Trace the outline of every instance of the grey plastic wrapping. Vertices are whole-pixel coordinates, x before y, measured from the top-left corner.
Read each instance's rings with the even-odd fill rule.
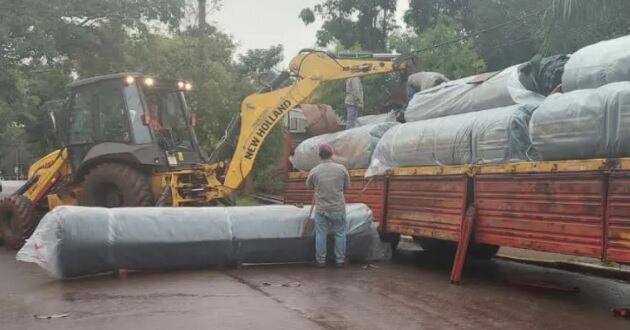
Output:
[[[417,93],[410,101],[405,113],[405,121],[410,122],[466,113],[518,104],[538,105],[544,100],[544,96],[525,88],[520,80],[519,65],[515,65],[502,71],[481,83],[476,83],[478,76],[469,77],[445,83],[431,89]]]
[[[530,134],[534,149],[542,160],[559,160],[582,159],[630,156],[630,82],[618,82],[595,89],[578,90],[563,94],[555,94],[550,96],[533,115],[530,125]]]
[[[376,115],[370,115],[358,117],[357,120],[359,126],[365,126],[375,124],[390,122],[397,122],[398,112],[393,110],[387,113]]]
[[[478,112],[473,124],[472,135],[473,164],[505,163],[532,160],[537,160],[537,154],[529,152],[531,141],[529,134],[529,123],[532,115],[538,106],[530,105],[516,105],[507,107]]]
[[[383,175],[388,169],[396,167],[440,165],[457,165],[477,163],[495,163],[521,161],[527,159],[527,151],[531,144],[528,132],[528,123],[532,112],[537,108],[533,105],[516,105],[482,111],[420,121],[403,124],[393,128],[384,135],[375,149],[370,166],[365,176]]]
[[[304,141],[297,146],[290,160],[294,167],[300,170],[309,171],[321,162],[318,152],[320,144],[327,144],[331,145],[334,151],[333,160],[343,165],[349,169],[357,169],[366,168],[369,166],[372,153],[381,137],[392,127],[399,124],[395,122],[382,123],[367,125],[335,133],[326,134],[310,138]]]
[[[625,36],[620,38],[604,41],[582,48],[572,55],[565,67],[565,71],[562,79],[563,87],[563,91],[567,92],[582,89],[588,89],[597,88],[613,82],[630,81],[630,36]]]
[[[20,261],[36,263],[57,278],[68,278],[110,272],[117,269],[144,271],[206,268],[239,262],[245,263],[310,261],[314,259],[314,241],[312,232],[303,238],[302,234],[310,208],[289,206],[174,208],[123,208],[113,209],[65,206],[54,209],[45,216],[16,257]],[[347,248],[347,257],[362,259],[385,259],[391,257],[391,250],[377,239],[378,235],[370,210],[365,204],[349,204],[347,208],[348,243]]]

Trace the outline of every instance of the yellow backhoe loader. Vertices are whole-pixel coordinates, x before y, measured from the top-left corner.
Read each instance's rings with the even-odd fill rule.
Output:
[[[77,205],[111,207],[154,206],[193,206],[222,204],[230,205],[230,194],[239,188],[252,169],[256,156],[270,131],[290,110],[306,100],[322,82],[391,72],[406,69],[411,59],[387,55],[337,56],[314,50],[302,50],[290,63],[290,72],[283,72],[264,90],[246,97],[242,103],[240,112],[231,122],[222,141],[210,157],[206,157],[200,147],[194,131],[196,116],[187,108],[184,93],[192,88],[189,82],[164,80],[136,73],[121,73],[80,80],[69,84],[70,96],[57,111],[50,111],[52,122],[62,147],[41,158],[30,167],[27,182],[14,194],[0,201],[0,237],[9,248],[19,248],[34,230],[42,215],[59,205]]]

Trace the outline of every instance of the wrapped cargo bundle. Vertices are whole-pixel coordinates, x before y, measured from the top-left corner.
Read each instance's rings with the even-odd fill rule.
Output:
[[[328,144],[332,146],[334,151],[333,160],[343,165],[349,169],[355,169],[366,168],[369,166],[372,153],[381,137],[392,127],[399,124],[395,122],[382,123],[363,126],[335,133],[322,135],[310,138],[304,141],[297,146],[290,160],[294,167],[299,170],[308,171],[318,165],[321,161],[318,154],[318,149],[321,144]]]
[[[536,55],[528,62],[524,64],[519,68],[521,77],[520,81],[523,83],[526,89],[533,91],[545,96],[551,94],[562,82],[562,78],[566,64],[570,57],[567,55],[556,55],[544,58],[540,55]]]
[[[527,160],[527,151],[531,144],[528,135],[528,122],[532,112],[537,108],[532,105],[516,105],[499,108],[403,124],[393,128],[385,134],[375,149],[370,166],[365,176],[383,175],[388,169],[395,167],[441,165],[457,165],[477,163],[497,163]]]
[[[303,237],[305,222],[309,214],[309,209],[290,206],[175,208],[121,208],[113,209],[64,206],[55,209],[44,217],[31,237],[17,255],[17,260],[36,263],[57,278],[68,278],[110,272],[117,269],[126,269],[140,271],[195,269],[241,262],[245,263],[314,261],[314,241],[312,232]],[[347,253],[348,258],[369,259],[388,258],[391,251],[380,240],[369,208],[362,204],[350,204],[347,209],[348,242]]]
[[[300,108],[306,120],[307,126],[306,128],[311,135],[318,135],[335,132],[339,130],[338,118],[331,106],[322,104],[301,104]]]
[[[470,77],[448,82],[431,89],[415,94],[405,111],[405,120],[409,122],[449,116],[518,104],[527,104],[538,105],[544,100],[544,96],[524,88],[519,70],[520,65],[516,65],[490,76],[488,74]],[[523,75],[522,79],[530,79]]]
[[[620,38],[604,41],[582,48],[572,55],[565,67],[565,71],[562,80],[562,87],[563,91],[568,92],[580,89],[588,89],[597,88],[613,82],[630,81],[630,36],[625,36]]]
[[[530,125],[530,131],[533,147],[542,160],[559,160],[582,159],[630,156],[630,82],[618,82],[595,89],[578,90],[568,93],[551,95],[539,108],[533,115]]]
[[[387,113],[376,115],[370,115],[358,117],[357,120],[358,126],[365,126],[375,124],[390,122],[397,122],[397,117],[400,112],[393,110]]]
[[[537,108],[537,106],[529,105],[515,105],[511,106],[478,112],[473,124],[472,134],[473,164],[505,163],[532,160],[536,160],[536,155],[528,152],[531,146],[531,140],[529,134],[529,126],[530,118]]]
[[[373,154],[371,164],[365,176],[381,175],[389,168],[395,167],[433,165],[444,165],[467,164],[472,161],[471,147],[472,131],[472,125],[476,114],[469,113],[459,115],[402,124],[389,130],[379,142]]]

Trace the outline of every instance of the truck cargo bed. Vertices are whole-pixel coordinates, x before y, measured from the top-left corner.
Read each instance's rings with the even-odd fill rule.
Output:
[[[415,237],[459,241],[467,208],[475,207],[474,243],[514,247],[549,252],[600,258],[609,261],[630,263],[630,159],[594,159],[590,160],[515,163],[500,165],[456,166],[433,166],[392,169],[383,177],[366,179],[362,170],[351,171],[353,185],[347,194],[348,201],[365,203],[372,208],[382,233],[410,235]],[[304,187],[305,173],[295,172],[290,174],[285,195],[285,203],[310,203],[311,193]]]

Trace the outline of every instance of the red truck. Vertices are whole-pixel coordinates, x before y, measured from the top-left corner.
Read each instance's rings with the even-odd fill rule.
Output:
[[[369,205],[384,237],[393,241],[400,235],[408,235],[419,241],[425,250],[440,252],[451,251],[456,252],[451,281],[459,282],[464,259],[468,248],[479,255],[490,257],[502,246],[598,258],[621,263],[630,263],[630,159],[603,159],[513,163],[497,165],[431,166],[392,169],[384,176],[366,179],[363,170],[351,170],[353,186],[346,193],[347,202],[360,202]],[[305,172],[294,172],[289,174],[284,198],[286,204],[311,203],[312,193],[304,186]]]

